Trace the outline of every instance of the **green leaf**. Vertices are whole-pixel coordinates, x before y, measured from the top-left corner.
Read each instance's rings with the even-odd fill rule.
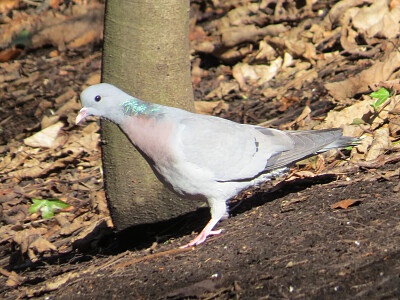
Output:
[[[26,46],[30,44],[29,34],[28,30],[24,29],[13,39],[11,45],[19,45]]]
[[[365,123],[365,121],[360,118],[355,118],[350,125],[360,125]]]
[[[373,98],[377,98],[377,100],[370,104],[373,107],[376,112],[378,108],[381,104],[382,104],[390,97],[390,93],[387,89],[383,88],[380,88],[379,90],[370,94],[371,97]]]
[[[70,205],[62,201],[55,198],[51,198],[53,199],[48,200],[51,204],[51,206],[55,209],[62,209],[70,206]]]
[[[34,203],[30,206],[28,210],[30,213],[34,213],[38,211],[40,209],[41,205],[40,201],[39,203],[37,199],[32,199],[32,200]]]
[[[43,218],[46,219],[51,217],[54,216],[54,213],[50,206],[43,206],[41,209],[41,213]]]
[[[386,100],[390,95],[390,93],[387,89],[383,88],[380,88],[379,90],[370,94],[371,97],[374,98],[382,99]]]
[[[54,211],[58,209],[62,209],[70,206],[70,205],[60,200],[55,198],[53,198],[46,200],[36,199],[32,199],[33,204],[30,206],[28,211],[31,213],[35,213],[39,211],[40,209],[41,214],[44,219],[54,216]]]

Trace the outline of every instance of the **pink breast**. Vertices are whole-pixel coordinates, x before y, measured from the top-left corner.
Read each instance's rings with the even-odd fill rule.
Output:
[[[173,124],[165,122],[165,119],[159,120],[152,118],[141,116],[143,117],[129,117],[121,124],[121,128],[128,136],[133,143],[151,158],[156,161],[163,160],[168,160],[172,159],[171,146],[171,141],[173,130]]]

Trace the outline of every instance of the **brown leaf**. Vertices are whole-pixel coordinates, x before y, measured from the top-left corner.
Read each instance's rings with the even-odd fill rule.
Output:
[[[389,122],[388,126],[390,131],[391,136],[395,137],[398,136],[399,136],[400,132],[400,101],[399,101],[388,114],[388,120]]]
[[[292,181],[301,178],[311,178],[315,177],[315,174],[313,172],[305,170],[301,171],[298,171],[290,175],[290,177],[286,178],[285,181]]]
[[[387,127],[383,127],[379,129],[377,129],[374,133],[373,140],[368,150],[368,152],[365,158],[366,161],[371,161],[376,159],[381,155],[385,153],[391,147],[391,143],[389,139],[389,130]]]
[[[50,7],[52,7],[54,9],[58,9],[60,4],[62,1],[60,0],[52,0],[48,1],[51,3],[49,3]]]
[[[346,209],[350,206],[357,204],[363,201],[363,199],[345,199],[347,200],[343,200],[331,205],[331,208],[334,209],[343,208],[341,209]]]
[[[229,104],[225,103],[225,102],[221,100],[219,101],[195,101],[194,103],[196,112],[200,114],[213,115],[214,112],[218,112],[222,110],[226,110],[227,111],[229,107]]]
[[[1,52],[0,50],[0,62],[5,62],[13,59],[19,56],[22,51],[23,50],[16,48],[14,45],[14,47],[2,50]]]
[[[391,90],[395,92],[397,93],[395,94],[400,94],[400,80],[398,79],[393,79],[395,80],[382,81],[378,83],[375,83],[371,84],[371,88],[373,91],[377,91],[378,90],[382,87],[386,88],[387,90]]]
[[[25,279],[24,277],[19,275],[14,271],[12,271],[8,277],[8,280],[6,282],[6,286],[11,287],[15,287],[21,284]]]
[[[56,251],[57,249],[54,245],[47,240],[41,236],[39,236],[33,241],[29,244],[28,253],[29,258],[33,261],[37,260],[36,254],[41,254],[45,252],[49,252]]]
[[[17,7],[20,1],[21,0],[3,0],[1,1],[0,2],[0,13],[2,13],[2,14],[12,9]]]
[[[239,63],[234,66],[232,70],[232,74],[239,84],[242,90],[246,90],[248,84],[256,84],[257,86],[261,86],[265,84],[273,78],[279,71],[282,65],[283,61],[281,57],[279,57],[268,65],[250,65],[246,63]]]
[[[71,272],[70,273],[64,274],[61,275],[48,282],[46,282],[44,289],[46,291],[51,291],[56,290],[61,286],[70,280],[79,276],[79,273]]]
[[[78,47],[87,43],[93,43],[100,40],[102,37],[102,27],[104,8],[102,5],[94,5],[89,8],[82,9],[72,18],[59,14],[49,14],[41,18],[36,31],[31,40],[33,48],[38,48],[46,44],[50,44],[56,47],[60,50],[65,50],[67,46],[71,48]]]
[[[189,33],[189,41],[194,41],[198,43],[203,41],[207,40],[207,36],[204,30],[201,26],[195,26]]]
[[[280,100],[280,105],[281,105],[278,109],[278,111],[283,112],[284,112],[288,109],[287,108],[294,104],[296,104],[300,103],[300,99],[297,97],[292,97],[288,96],[290,97],[282,97],[281,102]]]
[[[220,99],[232,92],[238,92],[239,90],[239,84],[235,81],[230,81],[228,82],[220,82],[219,86],[208,94],[207,94],[205,98],[208,99],[214,98],[215,97]]]
[[[76,159],[84,150],[78,148],[70,147],[64,152],[59,152],[53,155],[56,160],[48,163],[34,158],[31,159],[26,162],[21,169],[8,173],[9,177],[14,177],[20,180],[24,178],[32,178],[40,176],[47,174],[51,171],[58,168],[62,168]],[[61,158],[56,159],[60,156]],[[70,150],[70,152],[66,151]],[[64,155],[69,154],[66,156]]]
[[[24,138],[24,143],[32,147],[36,147],[51,148],[57,146],[56,140],[58,136],[60,131],[64,125],[61,121],[57,123],[52,125],[33,135],[25,139]]]
[[[390,39],[395,37],[398,34],[399,28],[398,12],[394,9],[390,11],[388,5],[386,1],[376,1],[370,6],[365,6],[354,10],[358,12],[352,17],[352,23],[353,27],[357,29],[358,32],[363,32],[366,37],[372,37],[376,36]]]
[[[358,74],[353,77],[347,79],[342,81],[330,83],[326,83],[325,87],[334,98],[338,100],[343,100],[343,99],[352,97],[357,94],[369,92],[369,85],[375,82],[380,81],[384,81],[388,79],[394,71],[400,67],[400,54],[397,52],[392,52],[381,62],[377,62],[369,68],[362,71]]]
[[[87,85],[93,85],[99,83],[100,83],[101,79],[101,77],[100,72],[94,72],[88,76],[88,78],[85,83]]]
[[[74,40],[70,43],[67,45],[71,48],[78,48],[87,44],[93,43],[99,40],[99,32],[97,28],[95,29],[97,30],[92,29],[84,33],[80,36]]]
[[[226,48],[230,48],[241,43],[246,42],[255,42],[263,36],[270,35],[268,36],[275,35],[285,32],[288,29],[282,24],[275,25],[270,25],[263,28],[259,28],[254,25],[243,25],[239,27],[233,27],[233,26],[223,30],[222,35],[222,43]]]
[[[26,159],[29,155],[30,154],[24,151],[20,151],[22,152],[13,153],[3,157],[3,159],[0,163],[0,170],[3,174],[4,173],[17,169]],[[14,158],[12,158],[12,155],[14,155]]]
[[[56,247],[42,236],[48,231],[44,228],[28,228],[30,229],[25,229],[16,233],[12,238],[14,242],[20,246],[21,254],[27,254],[31,261],[36,261],[37,259],[36,254],[40,254],[44,252],[48,252],[55,251]]]
[[[20,78],[21,76],[20,72],[21,68],[21,63],[17,61],[14,62],[1,64],[0,69],[0,82],[6,82],[15,80]]]

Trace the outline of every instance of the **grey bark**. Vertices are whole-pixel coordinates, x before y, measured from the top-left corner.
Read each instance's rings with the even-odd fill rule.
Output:
[[[102,81],[112,84],[142,100],[192,110],[194,110],[190,71],[188,30],[189,32],[189,0],[108,0],[106,4]],[[112,219],[118,231],[137,224],[152,223],[168,219],[195,209],[196,204],[180,198],[161,185],[145,161],[117,126],[107,121],[101,121],[101,130],[103,142],[102,153],[106,193]]]

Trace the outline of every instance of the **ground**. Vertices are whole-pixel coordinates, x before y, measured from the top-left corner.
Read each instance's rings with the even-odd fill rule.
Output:
[[[1,63],[2,89],[0,152],[0,205],[0,298],[5,299],[33,298],[38,299],[280,299],[396,299],[400,298],[400,213],[399,190],[400,155],[396,146],[390,147],[379,139],[387,127],[389,134],[383,136],[395,145],[397,140],[395,107],[380,121],[364,119],[363,129],[368,150],[345,150],[327,155],[292,168],[288,176],[243,192],[230,202],[230,217],[216,225],[224,231],[196,247],[180,249],[203,228],[210,216],[206,207],[177,218],[156,224],[137,226],[121,233],[114,233],[105,203],[100,162],[100,152],[97,120],[89,120],[85,126],[77,127],[73,122],[79,107],[77,97],[83,86],[98,81],[101,62],[101,43],[95,38],[75,49],[67,45],[61,49],[52,44],[25,49],[17,59]],[[297,78],[290,72],[277,74],[268,86],[242,81],[236,65],[225,56],[200,52],[203,33],[196,26],[191,32],[200,36],[192,39],[193,56],[192,65],[195,100],[225,100],[223,108],[210,109],[212,113],[242,123],[263,124],[282,129],[309,129],[330,118],[330,111],[341,112],[344,107],[351,108],[363,98],[357,89],[350,98],[338,100],[337,88],[331,89],[327,82],[333,77],[347,89],[351,86],[346,79],[356,77],[364,70],[371,70],[378,76],[374,66],[384,62],[393,66],[393,75],[397,70],[399,61],[384,58],[399,51],[385,39],[369,41],[366,33],[363,42],[378,50],[363,60],[358,52],[341,49],[335,32],[323,36],[327,45],[313,41],[321,53],[300,58],[296,68],[306,61],[309,69],[319,75],[295,88]],[[33,198],[57,198],[71,205],[47,220],[39,214],[27,212]],[[192,3],[193,13],[206,32],[215,28],[206,21],[217,19],[237,5],[209,10],[202,1]],[[30,144],[26,139],[57,121],[64,124],[54,141],[55,145],[46,148]],[[340,58],[330,62],[328,53],[335,52],[336,47],[342,50]],[[299,16],[317,17],[299,5]],[[310,26],[302,36],[308,37],[319,30]],[[304,23],[289,21],[293,31]],[[264,40],[279,49],[278,40]],[[311,11],[323,10],[318,0]],[[375,145],[379,145],[378,153],[372,158]],[[217,88],[233,85],[224,92]],[[347,45],[341,38],[342,48]],[[291,53],[290,45],[284,50]],[[244,60],[253,58],[250,53]]]
[[[384,179],[377,175],[368,180],[363,180],[363,174],[348,174],[340,179],[325,177],[312,180],[297,180],[274,192],[269,193],[259,190],[234,211],[231,218],[220,223],[222,234],[208,239],[206,243],[192,249],[177,248],[188,241],[187,230],[201,228],[206,220],[206,211],[191,215],[181,230],[177,229],[177,221],[168,223],[169,229],[143,241],[142,245],[134,245],[135,235],[128,235],[103,241],[96,254],[77,250],[65,256],[43,260],[21,273],[28,278],[23,289],[29,297],[64,299],[107,299],[111,298],[158,299],[186,299],[190,298],[213,299],[229,299],[233,298],[254,299],[304,298],[323,299],[351,298],[374,299],[394,299],[400,295],[399,212],[398,194],[393,191],[398,182]],[[333,203],[350,198],[360,200],[360,204],[346,210],[337,210],[330,208]],[[43,288],[34,289],[42,284],[58,286],[63,281],[68,282],[51,292],[44,292]],[[5,298],[10,299],[21,296],[20,291],[3,291]],[[399,163],[385,166],[379,172],[393,170],[399,167]],[[169,236],[174,236],[166,241],[162,235]]]

